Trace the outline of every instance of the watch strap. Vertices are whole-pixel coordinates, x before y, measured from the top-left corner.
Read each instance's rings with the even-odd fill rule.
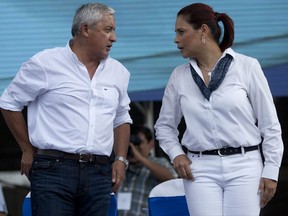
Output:
[[[121,156],[117,156],[116,155],[115,160],[118,160],[124,163],[125,164],[125,168],[127,169],[129,165],[129,162],[125,157]]]

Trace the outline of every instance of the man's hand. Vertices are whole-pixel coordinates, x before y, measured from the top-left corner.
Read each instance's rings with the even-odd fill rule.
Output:
[[[31,168],[35,152],[35,149],[34,148],[30,148],[22,152],[21,167],[21,173],[22,175],[25,174],[29,180],[29,172]]]
[[[125,164],[121,161],[117,160],[116,159],[112,165],[112,192],[116,192],[122,183],[125,177]]]
[[[129,157],[129,162],[134,163],[142,162],[141,161],[142,159],[146,159],[145,158],[140,152],[134,144],[130,142],[129,146],[130,146],[132,153],[133,156],[131,157]]]
[[[267,204],[274,196],[276,191],[277,185],[277,181],[270,179],[265,178],[261,178],[259,188],[259,192],[261,197],[260,204],[261,208],[264,208]]]

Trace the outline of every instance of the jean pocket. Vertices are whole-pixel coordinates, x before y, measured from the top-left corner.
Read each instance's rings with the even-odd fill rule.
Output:
[[[33,160],[32,172],[39,171],[46,171],[51,170],[58,164],[58,160],[56,159],[52,159],[36,157],[34,161]]]
[[[106,163],[108,164],[97,164],[96,167],[100,170],[98,171],[104,175],[109,176],[113,175],[112,174],[112,168],[110,163]]]

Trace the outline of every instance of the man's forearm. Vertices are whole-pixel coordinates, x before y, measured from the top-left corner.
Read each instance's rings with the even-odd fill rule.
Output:
[[[128,124],[123,124],[114,129],[114,152],[116,156],[122,156],[126,158],[129,144],[130,132],[130,125]]]
[[[29,148],[33,148],[29,140],[28,130],[27,125],[22,112],[20,111],[12,111],[1,109],[1,111],[8,127],[15,139],[19,145],[22,151],[22,152]]]
[[[161,182],[169,180],[173,178],[173,176],[169,169],[158,164],[148,159],[143,157],[143,158],[140,162],[148,169],[149,169],[152,174],[157,180]]]

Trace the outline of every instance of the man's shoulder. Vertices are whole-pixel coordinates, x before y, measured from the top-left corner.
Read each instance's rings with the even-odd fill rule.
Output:
[[[121,71],[124,73],[128,73],[129,75],[129,72],[127,68],[119,61],[109,56],[105,59],[104,65],[105,63],[105,68],[106,66],[110,69],[116,69],[118,72]]]
[[[41,51],[40,51],[33,56],[31,57],[34,58],[40,59],[43,58],[47,58],[51,57],[53,58],[57,58],[57,56],[61,55],[65,49],[65,47],[55,47],[53,48],[48,48]]]
[[[109,56],[104,60],[107,62],[107,63],[115,65],[120,67],[124,67],[125,69],[125,66],[118,60]]]

